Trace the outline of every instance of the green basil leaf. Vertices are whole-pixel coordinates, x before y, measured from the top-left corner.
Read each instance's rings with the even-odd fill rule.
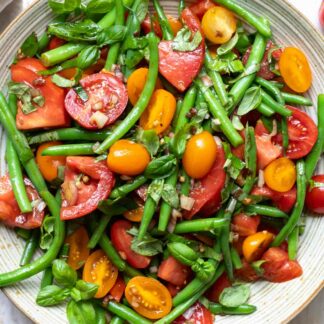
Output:
[[[83,324],[96,323],[96,311],[94,305],[90,302],[86,301],[82,301],[76,302],[74,300],[70,300],[69,304],[68,302],[66,313],[67,311],[67,317],[70,324]]]
[[[41,233],[40,242],[39,244],[41,249],[46,250],[50,249],[49,248],[52,244],[54,237],[54,231],[55,221],[55,217],[47,215],[44,219],[41,228]]]
[[[138,5],[136,8],[134,13],[140,25],[143,22],[148,13],[149,7],[149,0],[142,0]]]
[[[231,153],[230,153],[227,158],[226,163],[225,161],[224,167],[226,170],[226,171],[231,178],[235,180],[237,179],[241,172],[245,167],[245,163],[242,161],[237,157]]]
[[[155,202],[157,204],[158,204],[161,198],[164,186],[164,179],[156,179],[152,181],[152,182],[149,186],[147,191],[147,195],[151,197]]]
[[[147,36],[141,37],[135,37],[131,36],[126,38],[123,44],[123,51],[129,50],[130,49],[137,50],[146,48],[148,45],[148,40]]]
[[[162,193],[162,199],[169,205],[173,208],[177,209],[178,208],[180,203],[179,196],[175,187],[170,184],[164,184],[163,190]]]
[[[57,283],[63,286],[70,287],[74,286],[77,280],[77,275],[76,271],[69,266],[65,261],[57,259],[53,262],[52,269],[53,275]]]
[[[131,50],[127,50],[125,60],[125,65],[126,65],[128,69],[132,69],[136,67],[144,58],[144,51],[142,50],[133,50],[129,49]]]
[[[101,201],[99,204],[98,209],[106,215],[114,216],[117,215],[121,215],[127,211],[136,209],[138,206],[134,200],[134,199],[127,197],[125,197],[120,199],[114,200],[109,199]]]
[[[242,123],[240,119],[237,115],[234,115],[232,119],[232,123],[233,125],[236,130],[241,131],[244,129],[244,125]]]
[[[89,98],[87,93],[81,85],[77,85],[73,87],[73,88],[83,102],[87,102]]]
[[[97,284],[89,283],[91,282],[86,282],[82,280],[78,280],[74,288],[72,288],[71,293],[71,297],[77,302],[81,300],[88,300],[94,297],[96,294],[98,290],[99,286]]]
[[[100,57],[100,51],[98,47],[96,46],[91,46],[84,48],[80,53],[77,58],[76,64],[78,68],[84,70],[96,63]]]
[[[55,285],[50,285],[41,289],[36,298],[36,303],[39,305],[44,307],[56,305],[61,303],[67,299],[70,295],[70,289],[66,288],[61,288]]]
[[[97,36],[97,43],[99,46],[110,45],[119,42],[121,42],[124,38],[126,34],[126,27],[121,25],[114,25],[114,26],[104,29],[99,32]]]
[[[136,140],[144,145],[148,151],[151,155],[152,156],[156,155],[157,151],[158,152],[160,144],[158,135],[156,133],[154,130],[144,130],[141,128],[139,128],[136,134]]]
[[[29,36],[27,38],[22,45],[20,49],[23,55],[27,57],[31,57],[35,56],[38,51],[39,46],[37,37],[35,33],[34,32]]]
[[[259,260],[254,262],[253,263],[252,261],[251,266],[259,276],[263,276],[264,272],[264,268],[263,270],[262,265],[267,261],[263,260]]]
[[[235,33],[233,37],[227,42],[223,44],[219,47],[218,46],[217,53],[220,57],[221,56],[230,52],[235,47],[237,43],[239,38],[238,33]]]
[[[240,284],[242,285],[236,285],[224,289],[219,298],[219,302],[224,306],[229,307],[237,307],[247,302],[250,296],[250,290],[249,286],[245,284]]]
[[[152,160],[147,167],[143,175],[149,179],[162,179],[167,177],[171,175],[175,169],[177,164],[177,160],[174,155],[170,154],[171,155],[166,155],[156,159]]]
[[[190,41],[192,34],[188,27],[184,27],[179,31],[177,35],[174,39],[171,46],[174,51],[179,51],[183,52],[192,51],[196,50],[200,45],[202,41],[202,36],[201,34],[198,30]]]
[[[224,204],[231,196],[233,189],[234,191],[235,186],[234,182],[229,179],[229,177],[227,177],[227,180],[225,186],[222,190],[221,192],[222,204]]]
[[[261,92],[261,87],[254,86],[254,87],[249,88],[246,92],[239,106],[237,113],[240,116],[246,115],[246,114],[255,109],[260,105],[262,101]]]
[[[253,65],[252,65],[246,69],[237,77],[233,79],[228,81],[229,84],[233,84],[240,80],[241,79],[245,77],[250,75],[255,74],[260,70],[260,64],[255,64]]]
[[[37,96],[33,98],[32,97],[32,101],[38,105],[39,107],[43,107],[45,103],[45,98],[43,96],[39,95],[40,96]]]
[[[48,3],[49,7],[53,10],[54,13],[59,14],[70,13],[80,7],[81,0],[49,0]]]
[[[53,74],[51,78],[53,83],[62,88],[70,88],[74,86],[75,85],[75,81],[74,80],[70,80],[63,77],[57,74]]]
[[[113,9],[115,5],[115,0],[91,0],[87,5],[86,10],[85,10],[87,14],[103,14],[107,13]]]
[[[174,136],[171,140],[171,145],[170,147],[172,152],[176,157],[180,159],[183,155],[185,150],[187,141],[190,137],[190,130],[192,125],[190,124],[185,124],[180,130],[176,132]]]

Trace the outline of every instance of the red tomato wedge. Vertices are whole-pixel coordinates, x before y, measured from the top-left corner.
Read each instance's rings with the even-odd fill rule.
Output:
[[[188,52],[174,51],[172,48],[172,41],[161,41],[159,45],[159,71],[172,85],[182,92],[187,89],[198,74],[202,66],[205,53],[205,43],[204,39],[199,46],[194,51]],[[198,31],[203,35],[198,18],[192,13],[190,9],[187,8],[182,11],[181,17],[185,25],[194,33]]]
[[[114,185],[115,181],[114,175],[108,168],[104,161],[97,162],[93,157],[76,157],[68,157],[66,160],[66,164],[64,182],[62,185],[62,198],[61,219],[64,220],[79,218],[88,214],[97,209],[99,202],[107,198],[109,195]]]
[[[202,303],[197,302],[182,315],[176,319],[173,323],[174,324],[185,324],[189,323],[202,324],[213,324],[214,320],[213,321],[213,316],[209,310],[201,304]]]
[[[249,216],[243,213],[240,213],[233,216],[231,226],[232,231],[236,233],[240,236],[247,236],[255,234],[257,232],[258,226],[260,223],[261,219],[259,215],[253,216]]]
[[[50,41],[48,46],[48,50],[52,50],[61,46],[65,44],[67,42],[63,39],[59,38],[55,36],[53,37],[52,37]]]
[[[217,156],[214,165],[208,175],[201,179],[194,188],[190,192],[189,196],[195,200],[193,207],[190,211],[183,212],[183,217],[187,219],[191,219],[194,215],[198,213],[202,216],[208,216],[215,212],[219,208],[221,201],[221,192],[225,184],[226,177],[226,173],[224,169],[224,165],[226,160],[224,150],[221,143],[218,144]]]
[[[242,259],[242,268],[240,269],[235,270],[235,276],[239,279],[244,280],[242,281],[252,282],[256,281],[260,279],[260,277],[255,271],[249,263],[244,259]]]
[[[45,103],[42,107],[38,107],[37,110],[28,114],[23,114],[20,101],[18,104],[18,108],[16,122],[17,128],[21,130],[30,130],[42,128],[60,127],[69,126],[69,117],[64,108],[64,97],[65,93],[64,90],[55,85],[52,81],[50,77],[42,77],[37,74],[38,71],[47,69],[41,64],[41,62],[34,58],[26,58],[19,61],[15,64],[11,66],[11,74],[13,82],[26,83],[31,87],[38,90],[45,99]]]
[[[112,243],[122,258],[126,260],[128,264],[135,268],[141,269],[146,268],[150,264],[151,258],[141,255],[135,252],[131,248],[131,244],[133,237],[126,232],[132,228],[132,223],[126,220],[118,220],[111,226],[110,235]]]
[[[116,301],[116,302],[120,302],[124,293],[126,286],[126,285],[121,275],[119,274],[116,282],[109,292],[108,297],[110,299],[112,299]]]
[[[215,7],[217,5],[211,0],[198,0],[197,2],[189,6],[189,8],[192,12],[195,15],[201,20],[206,12],[211,8]]]
[[[35,203],[35,205],[32,212],[23,214],[20,210],[15,198],[14,193],[12,189],[10,179],[8,174],[0,178],[0,220],[6,225],[12,227],[18,227],[26,229],[32,229],[40,227],[44,218],[44,214],[45,204],[42,208],[42,202],[36,190],[31,182],[28,178],[24,178],[24,181],[29,199],[30,201]]]
[[[72,118],[85,128],[94,130],[105,127],[111,124],[122,114],[126,107],[128,100],[128,96],[126,88],[120,79],[113,75],[108,73],[98,73],[87,76],[80,81],[81,85],[88,94],[88,101],[84,102],[72,88],[65,97],[65,108]]]
[[[231,287],[232,284],[231,283],[226,273],[223,273],[212,286],[207,290],[206,294],[205,294],[208,299],[213,302],[218,303],[219,301],[220,294],[222,293],[225,288]]]

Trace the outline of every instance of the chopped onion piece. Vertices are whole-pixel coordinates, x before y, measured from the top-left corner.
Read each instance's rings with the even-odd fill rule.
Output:
[[[181,195],[180,198],[180,204],[181,208],[187,211],[190,211],[192,209],[195,202],[195,199],[192,198],[184,195]]]
[[[257,186],[259,187],[263,187],[265,183],[264,176],[264,172],[263,170],[259,170],[258,178],[258,182]]]
[[[99,111],[97,111],[91,116],[90,121],[90,123],[93,123],[97,125],[99,129],[103,128],[106,124],[108,121],[108,117],[106,115]]]

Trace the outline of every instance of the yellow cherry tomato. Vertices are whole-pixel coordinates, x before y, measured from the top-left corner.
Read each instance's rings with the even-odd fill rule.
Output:
[[[273,240],[275,236],[271,233],[267,231],[261,231],[263,232],[258,232],[245,238],[243,242],[242,249],[243,255],[247,262],[252,262],[260,259],[263,254],[269,246]]]
[[[116,173],[129,176],[134,176],[142,173],[150,162],[150,156],[146,148],[142,145],[129,140],[124,139],[118,141],[111,146],[107,159],[107,163],[110,170]]]
[[[177,36],[177,33],[181,30],[183,26],[181,22],[176,18],[170,15],[167,15],[167,18],[171,28],[175,36],[176,34]]]
[[[127,220],[134,222],[141,222],[144,210],[144,206],[142,205],[137,208],[136,209],[125,212],[123,215]]]
[[[222,7],[217,6],[209,9],[204,15],[202,19],[202,28],[205,35],[208,40],[215,44],[223,44],[230,40],[236,30],[237,26],[237,20],[234,14],[230,11]]]
[[[148,106],[142,115],[140,119],[140,125],[143,129],[148,130],[155,130],[158,135],[167,129],[171,123],[176,110],[176,100],[174,96],[169,92],[163,89],[159,89],[154,92],[152,97]]]
[[[136,104],[144,88],[147,78],[148,72],[148,68],[139,68],[134,71],[129,77],[127,81],[127,89],[130,101],[133,106]],[[161,82],[158,78],[157,80],[155,88],[156,89],[162,89],[163,87]]]
[[[295,165],[289,158],[283,157],[273,161],[265,168],[264,173],[265,182],[269,188],[279,192],[286,192],[290,190],[294,185],[296,181],[296,170]]]
[[[172,299],[170,293],[166,287],[161,283],[157,280],[149,277],[138,276],[131,279],[128,283],[125,290],[125,296],[128,302],[135,311],[141,315],[147,318],[152,319],[159,319],[167,315],[171,311],[172,305]]]
[[[205,131],[201,133],[194,135],[188,142],[184,153],[182,162],[184,168],[186,172],[191,178],[198,179],[202,178],[207,175],[213,166],[215,162],[217,155],[217,145],[212,135],[209,132]]]
[[[284,50],[280,58],[279,63],[279,69],[282,76],[286,84],[294,91],[298,93],[302,93],[307,91],[311,87],[312,79],[312,73],[307,59],[304,53],[300,50],[296,48],[288,47],[284,49]]]

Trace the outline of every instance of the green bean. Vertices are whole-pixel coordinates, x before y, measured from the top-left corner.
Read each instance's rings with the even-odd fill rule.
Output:
[[[121,186],[114,189],[113,190],[110,195],[109,198],[112,199],[122,198],[129,194],[131,192],[135,190],[147,182],[148,179],[145,176],[141,175],[136,178],[130,183],[127,183]]]
[[[154,8],[157,14],[158,20],[161,27],[162,32],[163,36],[163,39],[167,40],[171,40],[174,38],[174,34],[167,17],[166,16],[163,9],[160,4],[159,1],[160,0],[153,0],[153,2]]]
[[[45,269],[44,269],[42,278],[41,282],[40,289],[42,289],[50,285],[52,285],[53,281],[53,277],[52,268],[51,266]]]
[[[29,264],[34,255],[38,245],[39,237],[39,231],[37,230],[33,230],[32,235],[28,240],[26,243],[20,262],[20,266],[25,266],[23,265]]]
[[[262,35],[267,38],[271,37],[272,34],[271,29],[269,23],[263,20],[239,5],[236,1],[232,0],[214,0],[216,3],[230,10],[240,17],[248,23],[253,27]]]
[[[104,215],[99,222],[99,223],[93,233],[88,243],[88,248],[90,249],[94,249],[100,240],[101,237],[109,223],[112,217],[111,215]]]
[[[305,106],[312,106],[313,104],[311,100],[305,97],[289,93],[283,92],[282,91],[282,96],[285,101],[285,103],[294,104]]]
[[[255,80],[255,82],[262,86],[265,89],[271,94],[273,95],[276,100],[279,104],[284,105],[285,103],[285,101],[281,92],[273,83],[269,81],[257,76]]]
[[[291,260],[295,260],[297,256],[298,247],[299,237],[299,226],[296,226],[293,231],[289,234],[288,239],[288,251],[289,259]]]
[[[306,179],[308,182],[311,178],[316,168],[316,166],[324,149],[324,94],[320,94],[318,97],[318,105],[317,109],[318,121],[318,137],[316,142],[312,150],[308,156],[306,158]]]
[[[222,131],[234,147],[236,147],[243,143],[243,140],[241,136],[234,127],[231,121],[227,115],[227,113],[220,103],[215,97],[210,89],[206,88],[201,80],[199,80],[196,82],[202,92],[209,107],[209,109],[214,118],[218,119],[220,123],[220,127]]]
[[[265,205],[256,204],[254,205],[248,205],[243,209],[249,213],[250,213],[267,216],[271,217],[282,218],[288,218],[288,215],[279,209],[274,207]]]
[[[49,147],[42,151],[42,156],[71,156],[90,155],[94,155],[94,149],[93,151],[94,144],[92,143],[83,143],[81,144],[68,144],[53,146]]]
[[[175,127],[177,123],[180,112],[182,107],[183,101],[182,97],[177,100],[176,111],[173,118],[172,123],[172,127]]]
[[[285,117],[288,117],[292,115],[292,112],[287,108],[284,105],[280,104],[272,99],[272,97],[263,90],[261,88],[261,92],[262,102],[268,106],[272,109],[277,113]]]
[[[267,117],[269,117],[275,114],[274,110],[264,103],[262,101],[261,103],[256,109],[263,115]]]
[[[305,200],[306,192],[306,183],[305,168],[305,164],[303,160],[299,160],[296,165],[297,177],[297,197],[295,205],[290,217],[287,222],[277,235],[271,245],[274,246],[278,246],[287,238],[297,225],[303,210]]]
[[[145,235],[153,217],[156,210],[157,205],[155,201],[151,197],[147,197],[146,201],[145,202],[143,214],[141,222],[139,229],[138,239],[141,240],[143,239]]]
[[[181,175],[181,176],[184,181],[181,182],[181,188],[180,190],[182,195],[189,196],[190,190],[190,178],[185,171],[186,170],[182,170]]]
[[[124,322],[125,321],[121,318],[117,316],[115,316],[111,319],[110,324],[123,324]]]
[[[285,152],[288,149],[289,143],[288,124],[287,121],[287,117],[282,116],[281,123],[282,142],[282,144]]]
[[[174,230],[175,235],[176,234],[180,234],[197,232],[204,231],[211,231],[215,229],[221,228],[227,224],[228,223],[226,219],[220,218],[208,218],[206,219],[199,219],[193,220],[183,221],[177,224]]]
[[[144,88],[139,99],[136,104],[131,111],[123,121],[115,128],[113,133],[107,137],[105,141],[95,150],[95,153],[100,154],[104,153],[113,143],[123,137],[136,123],[146,108],[154,91],[158,73],[158,40],[154,34],[155,33],[150,33],[148,37],[149,46],[150,54],[150,59],[149,70],[147,80]]]
[[[237,251],[234,247],[231,247],[230,251],[231,253],[232,265],[233,263],[234,269],[241,269],[243,265],[242,264],[240,257]]]
[[[152,322],[143,317],[136,312],[132,309],[122,304],[113,301],[109,301],[106,307],[107,307],[108,311],[116,315],[130,323],[135,324],[151,324]]]
[[[186,5],[184,0],[180,0],[179,2],[178,11],[179,16],[181,16],[182,11],[185,9]]]
[[[116,16],[117,12],[116,7],[115,7],[103,17],[102,17],[100,21],[97,22],[97,25],[103,29],[111,27],[114,23],[116,19]]]
[[[25,229],[21,228],[17,228],[17,227],[14,229],[17,235],[22,238],[26,241],[31,237],[32,231],[30,230]]]

